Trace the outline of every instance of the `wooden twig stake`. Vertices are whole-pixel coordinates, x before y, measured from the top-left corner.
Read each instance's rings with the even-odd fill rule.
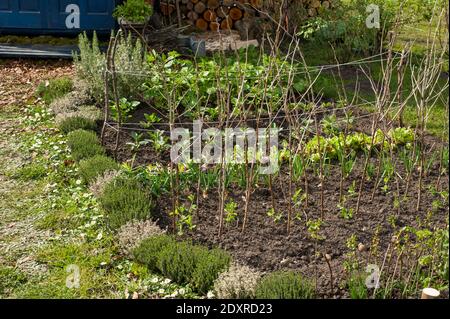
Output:
[[[102,146],[104,143],[104,138],[106,126],[109,119],[109,80],[111,53],[112,45],[114,37],[112,36],[111,35],[110,39],[107,52],[106,55],[106,60],[104,78],[105,85],[104,92],[104,121],[101,132],[101,140]]]
[[[118,148],[120,141],[120,137],[122,121],[122,116],[120,106],[119,95],[117,89],[117,75],[116,70],[115,59],[117,48],[118,40],[121,35],[121,30],[119,30],[117,36],[114,38],[112,51],[111,55],[111,59],[112,85],[113,93],[114,95],[115,105],[117,109],[118,120],[117,123],[117,132],[114,153],[115,158],[117,159],[117,154]]]

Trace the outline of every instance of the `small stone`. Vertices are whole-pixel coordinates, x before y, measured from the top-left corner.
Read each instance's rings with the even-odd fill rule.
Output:
[[[325,257],[327,261],[331,261],[332,257],[330,254],[325,254]]]
[[[360,243],[358,245],[358,251],[361,252],[365,251],[365,247],[366,248],[364,244]]]

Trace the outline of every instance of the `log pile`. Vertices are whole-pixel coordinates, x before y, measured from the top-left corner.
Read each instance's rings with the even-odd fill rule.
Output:
[[[200,30],[204,31],[209,30],[215,31],[222,30],[238,29],[240,25],[245,18],[252,18],[258,15],[258,10],[262,9],[262,0],[178,0],[178,4],[181,18],[185,23],[195,26]],[[174,22],[177,18],[177,5],[176,0],[161,1],[161,10],[164,16],[171,16]]]
[[[194,26],[200,30],[204,31],[209,30],[213,31],[235,29],[241,31],[249,21],[257,17],[264,17],[266,13],[276,20],[283,2],[284,4],[284,11],[289,15],[293,13],[288,11],[303,12],[302,16],[305,18],[317,16],[322,10],[331,8],[333,0],[232,0],[162,0],[160,5],[162,14],[174,23],[180,20],[184,23]]]

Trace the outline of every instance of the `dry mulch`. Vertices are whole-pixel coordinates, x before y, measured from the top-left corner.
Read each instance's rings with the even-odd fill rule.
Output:
[[[74,69],[71,61],[61,60],[42,60],[8,59],[6,60],[0,60],[0,108],[8,106],[26,104],[34,97],[35,89],[40,82],[63,76],[69,76],[74,74]]]

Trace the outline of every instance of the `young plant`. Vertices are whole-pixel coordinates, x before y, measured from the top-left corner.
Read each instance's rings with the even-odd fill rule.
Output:
[[[160,119],[155,113],[147,114],[148,113],[144,114],[145,120],[140,123],[142,127],[147,129],[152,127],[153,124],[158,123],[161,121],[161,117]]]
[[[175,210],[169,213],[169,216],[173,217],[176,222],[177,232],[179,236],[183,235],[186,228],[190,231],[194,230],[197,226],[193,224],[193,216],[197,210],[197,205],[193,202],[195,202],[195,196],[191,194],[188,197],[189,204],[187,207],[184,205],[178,205]]]
[[[237,203],[232,200],[231,200],[227,202],[224,208],[225,214],[225,219],[226,223],[231,223],[236,221],[237,219],[237,211],[236,211],[238,207]]]
[[[344,206],[339,204],[338,207],[340,210],[340,216],[344,219],[348,220],[353,218],[354,213],[354,209],[352,208],[347,208]],[[344,201],[345,203],[345,200]]]
[[[59,78],[44,82],[39,85],[36,92],[37,96],[41,97],[46,104],[50,104],[51,103],[58,98],[59,98],[72,91],[73,89],[73,83],[71,79],[66,77]]]
[[[149,132],[150,142],[157,153],[160,154],[166,150],[170,147],[169,143],[169,139],[168,137],[164,135],[164,131],[160,130],[155,130],[157,131]]]
[[[127,144],[130,148],[133,155],[132,156],[131,167],[134,167],[134,165],[137,154],[141,148],[142,147],[150,143],[150,140],[144,138],[144,134],[142,133],[132,132],[131,135],[133,142],[128,142]]]
[[[267,216],[271,218],[275,224],[281,221],[283,217],[283,214],[281,213],[277,213],[273,207],[267,211]]]
[[[132,116],[132,115],[137,108],[140,104],[140,102],[136,101],[130,101],[129,102],[127,98],[121,98],[119,101],[119,106],[116,105],[116,103],[113,103],[110,109],[111,113],[111,116],[114,121],[119,122],[119,110],[118,109],[120,108],[121,119],[120,120],[123,122],[127,122]]]
[[[311,238],[316,241],[321,241],[325,239],[325,237],[324,236],[320,234],[321,227],[323,224],[323,222],[321,218],[313,220],[313,219],[308,220],[306,224],[308,233]]]

